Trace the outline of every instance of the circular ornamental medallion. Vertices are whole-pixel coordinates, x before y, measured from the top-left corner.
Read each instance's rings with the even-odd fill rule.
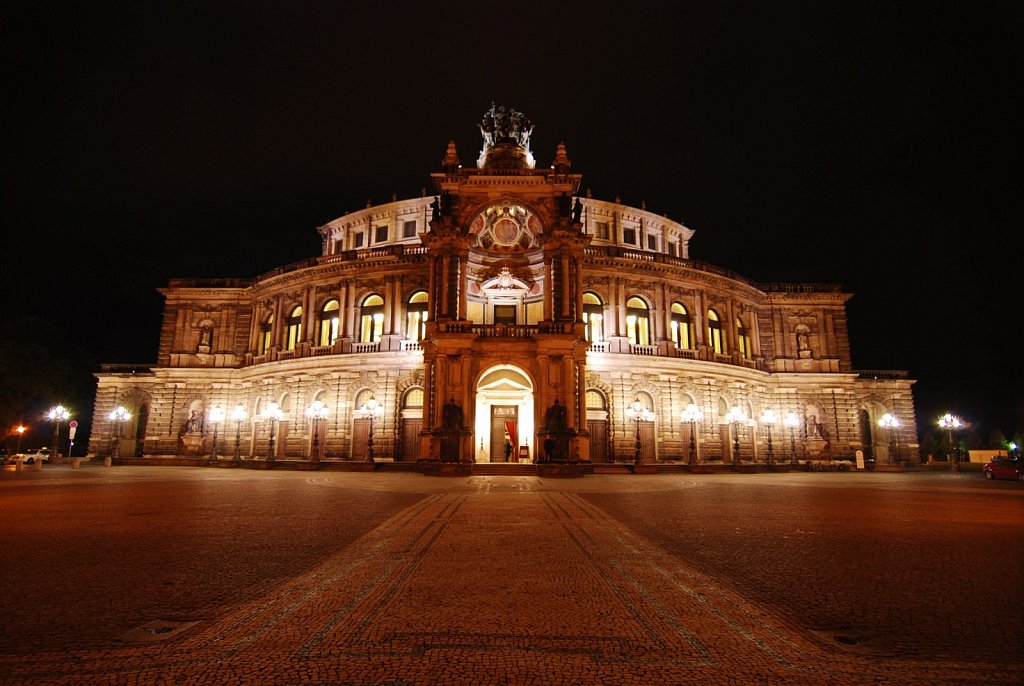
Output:
[[[508,218],[503,218],[496,222],[492,229],[492,233],[497,243],[501,245],[507,246],[515,244],[518,238],[520,229],[518,223],[512,219]]]

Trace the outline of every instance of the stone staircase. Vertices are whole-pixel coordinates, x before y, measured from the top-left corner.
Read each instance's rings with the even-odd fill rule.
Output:
[[[537,466],[531,463],[502,463],[473,463],[473,476],[537,476]]]

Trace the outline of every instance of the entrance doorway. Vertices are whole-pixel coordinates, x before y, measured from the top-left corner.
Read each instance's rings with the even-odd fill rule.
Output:
[[[517,447],[519,446],[517,405],[491,405],[490,440],[490,454],[492,462],[505,461],[515,461],[518,457]]]
[[[533,436],[534,429],[533,420],[534,408],[533,385],[527,374],[520,368],[510,365],[497,365],[485,371],[481,376],[476,388],[475,462],[504,462],[506,454],[505,441],[507,436],[511,447],[508,460],[532,461],[534,453]]]

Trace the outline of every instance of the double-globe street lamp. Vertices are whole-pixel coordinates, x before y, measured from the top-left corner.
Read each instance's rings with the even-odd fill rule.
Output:
[[[59,441],[59,428],[61,422],[67,420],[70,416],[70,412],[60,404],[49,410],[46,417],[55,423],[52,441],[50,459],[55,463],[60,464],[60,459],[58,451]]]
[[[323,420],[327,418],[328,412],[326,405],[321,400],[315,400],[306,411],[306,415],[312,420],[312,433],[313,433],[310,457],[311,461],[318,463],[321,457],[320,430],[320,425]]]
[[[795,412],[788,412],[782,422],[788,427],[790,433],[791,463],[795,465],[797,461],[796,452],[795,431],[800,422],[799,418]]]
[[[767,430],[768,465],[775,465],[774,457],[772,435],[771,431],[773,426],[778,422],[778,417],[772,409],[765,409],[762,413],[760,420]]]
[[[210,462],[217,463],[217,449],[219,425],[225,420],[225,414],[222,408],[218,405],[212,407],[209,413],[208,420],[213,426],[213,431],[212,448]]]
[[[951,471],[959,471],[959,451],[958,446],[954,450],[953,437],[953,432],[962,428],[963,424],[962,420],[958,417],[949,413],[947,413],[938,419],[938,424],[940,428],[947,430],[950,449],[949,457]]]
[[[111,441],[110,452],[112,458],[119,458],[119,448],[121,436],[121,427],[123,423],[131,419],[131,414],[124,406],[118,406],[107,416],[112,423],[113,429]]]
[[[682,421],[689,423],[690,427],[688,461],[691,466],[697,464],[696,435],[696,424],[703,418],[703,414],[696,404],[690,403],[683,411],[681,417]]]
[[[367,456],[366,461],[371,463],[374,462],[374,422],[375,418],[382,417],[384,409],[376,399],[371,396],[357,412],[360,417],[369,420],[369,433],[367,441]]]
[[[650,418],[651,414],[639,398],[637,398],[632,405],[626,409],[626,414],[628,418],[636,422],[635,447],[634,463],[638,465],[643,464],[643,460],[641,438],[641,423]]]
[[[236,423],[235,451],[234,455],[234,459],[237,463],[241,458],[240,441],[241,443],[241,426],[247,416],[246,408],[242,404],[237,404],[233,410],[231,417]]]
[[[739,466],[740,462],[740,448],[739,435],[740,427],[747,424],[747,417],[745,412],[740,406],[732,406],[725,416],[726,422],[731,426],[734,433],[733,456],[732,462],[734,466]]]
[[[273,402],[269,402],[263,412],[262,417],[269,422],[269,436],[267,461],[273,463],[275,459],[275,431],[277,423],[283,417],[283,412],[277,403]]]
[[[890,413],[885,413],[878,421],[879,426],[887,430],[889,435],[889,457],[888,462],[892,464],[898,461],[898,444],[895,438],[895,432],[900,424],[897,418]]]

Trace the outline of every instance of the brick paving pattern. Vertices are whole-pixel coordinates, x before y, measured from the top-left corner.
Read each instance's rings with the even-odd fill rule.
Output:
[[[111,636],[114,627],[97,624],[88,640],[77,642],[40,631],[30,648],[17,639],[0,652],[1,684],[689,684],[1017,684],[1024,676],[1020,655],[979,659],[916,652],[895,640],[870,646],[814,629],[830,609],[801,607],[799,592],[788,598],[769,582],[747,588],[736,580],[747,576],[780,576],[771,562],[746,549],[735,560],[713,545],[691,547],[716,533],[729,546],[728,532],[704,521],[700,503],[722,505],[732,489],[765,488],[764,475],[687,479],[675,477],[598,477],[564,481],[522,477],[429,478],[418,475],[227,475],[188,469],[169,486],[202,512],[212,504],[192,492],[196,479],[219,494],[247,487],[236,482],[254,479],[253,507],[285,507],[297,492],[306,496],[276,527],[260,520],[272,547],[259,554],[291,557],[270,581],[209,582],[210,589],[185,595],[175,617],[148,617]],[[87,476],[38,477],[28,490],[5,473],[0,478],[0,495],[18,502],[52,491],[166,488],[158,469],[121,469],[129,478],[117,484],[116,468]],[[842,500],[850,492],[840,476],[776,478],[771,484],[810,499]],[[300,541],[301,522],[327,511],[341,515],[333,528],[347,532],[320,551]],[[1006,599],[1009,610],[964,618],[957,632],[972,634],[1020,622],[1020,590]],[[183,519],[153,502],[137,516],[166,527],[151,533],[172,537]],[[1012,483],[994,493],[1011,519],[1022,517],[1023,492]],[[122,573],[136,591],[148,582],[134,575],[121,560],[103,562],[107,573]],[[866,607],[857,631],[897,630],[867,623],[875,612],[884,624],[887,612]],[[188,525],[197,538],[206,526],[231,530],[234,524],[215,517]],[[10,617],[28,617],[27,609],[7,596],[3,607]],[[746,555],[747,567],[717,575],[715,559],[740,567]],[[886,496],[886,484],[905,477],[864,482]],[[806,548],[783,551],[805,567]],[[34,602],[60,606],[49,582],[50,600],[34,594]],[[686,494],[689,519],[681,517],[680,494]],[[930,579],[904,590],[926,591]],[[0,558],[9,567],[16,556],[7,551]],[[227,537],[209,546],[230,546]]]

